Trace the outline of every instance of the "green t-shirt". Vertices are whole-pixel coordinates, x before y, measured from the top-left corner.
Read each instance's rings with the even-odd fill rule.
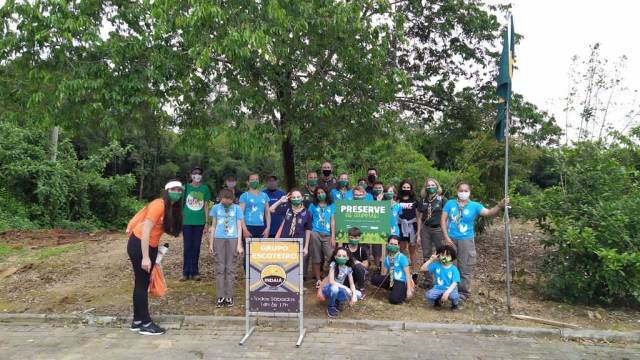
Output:
[[[183,224],[186,225],[205,225],[205,204],[211,200],[211,194],[208,187],[203,184],[197,187],[187,183],[184,193]]]

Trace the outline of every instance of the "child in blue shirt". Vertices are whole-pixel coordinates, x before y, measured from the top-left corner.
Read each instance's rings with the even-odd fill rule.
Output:
[[[390,290],[389,297],[389,302],[396,305],[401,304],[407,299],[412,297],[414,286],[409,265],[410,265],[409,258],[399,251],[399,237],[394,235],[390,235],[387,241],[387,255],[384,260],[380,274],[375,274],[371,276],[371,284],[377,287]]]
[[[422,271],[427,271],[435,276],[434,287],[426,292],[425,295],[427,302],[435,307],[440,307],[443,301],[451,301],[451,310],[457,310],[459,301],[458,284],[460,281],[460,274],[456,266],[451,263],[456,259],[456,251],[454,247],[450,245],[445,245],[438,248],[436,252],[421,268]]]
[[[235,194],[229,189],[224,189],[220,191],[220,203],[213,206],[210,212],[210,216],[212,219],[209,242],[209,250],[210,254],[214,255],[216,264],[215,272],[217,301],[216,307],[233,306],[233,300],[236,264],[236,257],[243,254],[244,251],[241,239],[242,235],[241,231],[243,223],[244,215],[239,205],[234,204]]]
[[[352,305],[357,301],[363,297],[360,291],[356,290],[353,275],[354,261],[345,248],[339,248],[334,250],[329,262],[329,273],[321,292],[328,302],[327,314],[329,319],[338,316],[341,303],[348,302]],[[348,286],[344,285],[348,282]]]

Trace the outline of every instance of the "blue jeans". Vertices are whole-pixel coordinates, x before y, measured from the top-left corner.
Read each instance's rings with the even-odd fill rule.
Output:
[[[338,286],[327,284],[323,287],[322,292],[324,296],[328,301],[328,307],[336,307],[338,301],[349,301],[351,298],[347,292],[345,288]]]
[[[433,305],[435,301],[440,300],[446,291],[447,290],[443,290],[432,288],[425,293],[425,298],[429,304]],[[453,305],[457,305],[459,300],[459,295],[457,287],[450,293],[448,298]]]
[[[183,225],[184,250],[183,255],[183,276],[192,276],[199,275],[199,258],[204,227],[204,225]]]

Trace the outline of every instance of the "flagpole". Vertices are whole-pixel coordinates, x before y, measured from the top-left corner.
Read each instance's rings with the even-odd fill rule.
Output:
[[[505,247],[506,269],[507,304],[508,313],[511,313],[511,276],[510,257],[509,244],[510,240],[509,219],[509,205],[507,204],[504,209],[504,225]],[[505,139],[505,161],[504,184],[504,197],[506,198],[510,195],[508,190],[509,182],[509,139],[510,117],[510,105],[507,100],[505,114],[506,121],[504,133]],[[509,21],[507,26],[509,26],[511,19],[511,14],[509,14]]]

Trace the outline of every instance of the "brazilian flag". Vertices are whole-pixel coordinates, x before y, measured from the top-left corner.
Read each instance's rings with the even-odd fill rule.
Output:
[[[513,17],[511,17],[511,31],[507,28],[503,34],[503,49],[499,64],[499,71],[497,79],[497,93],[499,100],[497,118],[495,126],[495,136],[498,141],[503,141],[505,136],[505,131],[507,119],[507,105],[511,98],[512,78],[514,58],[515,58],[514,51],[515,44],[513,26]]]

